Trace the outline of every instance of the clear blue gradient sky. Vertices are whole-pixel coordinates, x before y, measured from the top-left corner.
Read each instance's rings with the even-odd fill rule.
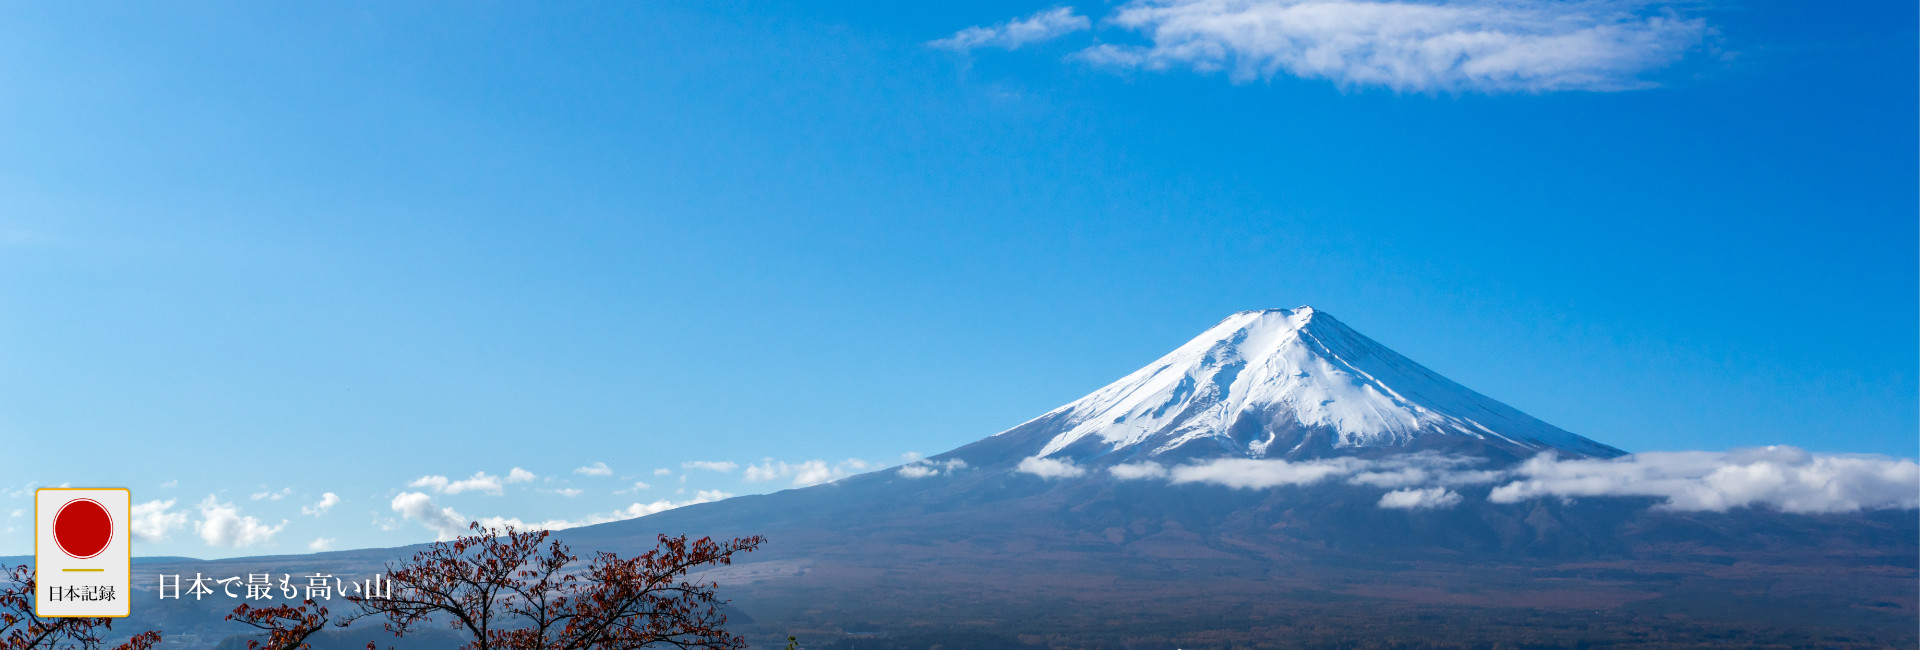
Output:
[[[1916,19],[1914,3],[1709,3],[1667,8],[1708,28],[1680,59],[1637,74],[1645,89],[1552,91],[1402,90],[1290,76],[1244,79],[1192,69],[1112,70],[1074,56],[1092,40],[1123,41],[1104,5],[1077,6],[1093,29],[1012,50],[928,47],[966,26],[997,24],[1055,4],[774,3],[12,3],[0,5],[0,456],[0,554],[30,551],[31,484],[122,485],[191,519],[139,554],[240,555],[411,543],[433,538],[390,506],[415,478],[529,470],[536,480],[433,498],[465,515],[569,519],[713,489],[737,494],[791,485],[681,466],[688,461],[897,464],[904,453],[934,454],[1005,429],[1123,376],[1237,310],[1311,304],[1444,375],[1564,428],[1631,451],[1796,445],[1817,451],[1915,456],[1920,320],[1916,218]],[[276,532],[243,545],[211,546],[195,530],[209,498]],[[341,502],[320,516],[300,513],[331,491]],[[600,461],[612,476],[573,473]]]

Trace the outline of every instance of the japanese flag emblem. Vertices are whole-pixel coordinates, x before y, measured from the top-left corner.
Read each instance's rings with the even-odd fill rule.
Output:
[[[40,617],[124,617],[130,613],[130,491],[122,488],[45,488],[35,491],[35,577],[34,612]]]

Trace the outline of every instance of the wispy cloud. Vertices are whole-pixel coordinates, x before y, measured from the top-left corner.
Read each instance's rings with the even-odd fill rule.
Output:
[[[1212,483],[1230,487],[1255,489],[1291,485],[1311,485],[1333,477],[1351,473],[1366,462],[1358,459],[1340,458],[1302,462],[1290,462],[1282,460],[1250,459],[1220,459],[1200,465],[1181,465],[1170,470],[1169,480],[1174,483]]]
[[[979,48],[994,48],[1012,50],[1028,44],[1050,40],[1069,33],[1090,29],[1091,23],[1088,18],[1076,14],[1072,7],[1060,7],[1041,11],[1026,17],[987,27],[970,27],[959,31],[947,38],[928,42],[933,47],[963,52]]]
[[[1429,509],[1450,508],[1463,502],[1463,497],[1457,493],[1444,487],[1432,487],[1430,488],[1408,488],[1391,491],[1382,496],[1377,505],[1381,508],[1392,509]]]
[[[1480,459],[1424,453],[1382,459],[1334,458],[1294,462],[1275,459],[1222,459],[1167,468],[1150,462],[1112,466],[1107,471],[1117,479],[1164,479],[1172,483],[1204,483],[1244,489],[1302,486],[1338,480],[1348,484],[1392,489],[1379,500],[1379,507],[1406,509],[1454,507],[1467,498],[1453,488],[1472,485],[1494,485],[1486,499],[1496,503],[1513,503],[1537,498],[1652,497],[1663,499],[1660,509],[1688,511],[1721,511],[1744,507],[1764,507],[1792,513],[1828,513],[1890,508],[1920,508],[1920,465],[1911,460],[1868,455],[1824,455],[1786,446],[1722,452],[1647,452],[1608,460],[1562,459],[1545,454],[1506,469],[1480,469]],[[1018,470],[1045,476],[1079,476],[1067,462],[1028,458]]]
[[[604,515],[592,515],[580,521],[567,523],[565,527],[572,527],[596,524],[635,518],[686,506],[723,500],[732,497],[731,493],[715,490],[699,490],[692,499],[677,501],[663,499],[648,503],[635,503],[624,509]]]
[[[1045,479],[1072,478],[1083,476],[1087,473],[1086,469],[1076,466],[1069,460],[1038,457],[1029,457],[1022,460],[1016,467],[1016,472],[1031,474]]]
[[[1493,502],[1508,503],[1543,497],[1641,496],[1663,498],[1660,508],[1684,511],[1723,511],[1738,507],[1765,506],[1793,513],[1834,513],[1871,509],[1920,507],[1920,465],[1911,460],[1865,455],[1818,455],[1794,447],[1776,446],[1727,452],[1648,452],[1610,460],[1561,460],[1546,455],[1529,460],[1515,470],[1521,479],[1494,489],[1488,496]]]
[[[517,467],[513,467],[510,471],[505,480],[509,483],[520,483],[533,481],[537,478],[535,474],[527,470]]]
[[[333,550],[336,538],[318,538],[309,543],[308,547],[310,551],[321,552]]]
[[[738,464],[730,461],[689,461],[682,464],[683,469],[696,469],[713,471],[723,473],[731,472],[739,467]]]
[[[941,462],[918,460],[901,466],[897,472],[898,475],[907,478],[927,478],[937,476],[948,475],[968,467],[967,463],[961,459],[956,458]]]
[[[1493,483],[1508,476],[1507,472],[1496,470],[1474,470],[1471,466],[1482,464],[1483,460],[1476,458],[1430,454],[1416,454],[1406,457],[1371,462],[1356,470],[1348,480],[1351,484],[1388,488],[1429,485],[1452,487]]]
[[[478,521],[482,526],[494,528],[511,527],[520,530],[559,530],[635,518],[690,505],[712,502],[730,498],[731,494],[715,490],[701,490],[691,499],[680,501],[662,499],[649,503],[634,503],[626,508],[606,513],[596,513],[576,520],[552,519],[541,521],[528,521],[511,517],[489,517],[472,519],[448,507],[442,507],[434,503],[430,495],[417,492],[406,492],[395,497],[390,508],[405,520],[414,521],[436,534],[436,540],[445,541],[467,533],[471,522]]]
[[[260,492],[256,492],[250,495],[250,500],[280,500],[292,494],[292,487],[287,487],[278,491],[264,490]]]
[[[595,462],[589,465],[577,468],[572,472],[587,476],[612,476],[612,471],[609,466],[603,462]]]
[[[1110,475],[1122,480],[1165,479],[1173,483],[1206,483],[1246,489],[1312,485],[1339,478],[1350,484],[1389,488],[1416,486],[1437,486],[1448,487],[1491,483],[1509,476],[1504,472],[1471,468],[1485,461],[1476,458],[1449,456],[1425,452],[1374,460],[1344,457],[1299,461],[1233,458],[1168,467],[1151,462],[1118,465],[1108,468]]]
[[[171,511],[177,500],[171,499],[163,501],[156,500],[131,506],[129,530],[133,537],[144,542],[166,541],[171,531],[184,527],[188,521],[188,513]]]
[[[441,507],[433,503],[429,495],[418,492],[403,492],[393,498],[390,508],[404,519],[417,522],[434,533],[438,542],[451,540],[467,531],[470,519],[449,507]]]
[[[195,524],[197,532],[203,541],[214,547],[241,548],[270,542],[286,525],[284,519],[279,525],[267,526],[254,517],[241,515],[239,509],[230,503],[220,503],[214,495],[210,495],[197,506],[202,519]]]
[[[410,483],[408,487],[424,487],[443,494],[458,494],[463,492],[474,491],[498,495],[503,494],[503,483],[500,477],[481,471],[466,479],[454,481],[445,476],[435,475],[424,476]]]
[[[1649,86],[1637,75],[1672,63],[1704,38],[1706,24],[1641,2],[1610,0],[1537,1],[1463,0],[1445,2],[1346,0],[1136,0],[1118,8],[1105,24],[1141,33],[1149,42],[1143,45],[1100,44],[1081,51],[1079,58],[1099,65],[1154,70],[1185,68],[1202,72],[1224,71],[1237,83],[1282,75],[1329,80],[1341,86],[1374,86],[1414,92],[1538,92],[1568,90],[1622,90]]]
[[[860,459],[848,459],[829,466],[824,460],[816,459],[794,464],[766,459],[760,464],[748,466],[743,473],[743,479],[752,482],[763,482],[791,478],[793,487],[804,487],[839,480],[872,466],[865,461]]]
[[[302,506],[302,513],[313,516],[318,517],[324,514],[342,500],[336,494],[329,492],[324,493],[319,501],[310,506]]]

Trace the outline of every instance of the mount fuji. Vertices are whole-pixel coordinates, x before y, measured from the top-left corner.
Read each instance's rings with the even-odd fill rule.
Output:
[[[685,507],[638,519],[561,532],[582,547],[633,551],[654,532],[768,536],[768,551],[732,573],[739,605],[769,642],[799,631],[851,648],[999,647],[1363,647],[1393,636],[1418,641],[1380,647],[1490,646],[1519,641],[1544,647],[1646,643],[1649,629],[1671,644],[1910,644],[1919,603],[1911,592],[1920,526],[1911,509],[1791,516],[1763,508],[1695,513],[1663,509],[1651,498],[1495,500],[1485,479],[1543,457],[1598,464],[1624,452],[1552,425],[1449,380],[1368,338],[1322,310],[1301,308],[1236,312],[1155,361],[1079,399],[997,434],[914,463],[805,488]],[[1182,480],[1246,469],[1270,473],[1265,480]],[[1418,477],[1443,485],[1388,491]]]
[[[1325,312],[1306,307],[1235,313],[1160,359],[1088,395],[1016,427],[950,454],[974,464],[1004,460],[1009,453],[1029,452],[1033,457],[1065,459],[1101,466],[1130,461],[1231,457],[1299,459],[1346,455],[1369,456],[1430,450],[1514,460],[1549,451],[1565,456],[1611,458],[1624,452],[1553,426],[1449,380],[1357,332]]]
[[[1681,512],[1648,497],[1495,499],[1493,482],[1542,457],[1603,466],[1624,452],[1553,426],[1455,383],[1360,334],[1324,311],[1302,308],[1237,312],[1136,372],[1023,424],[927,459],[814,486],[691,505],[638,518],[558,531],[577,551],[643,552],[662,534],[767,537],[768,543],[744,562],[709,573],[731,600],[734,623],[755,645],[778,647],[792,634],[808,647],[874,650],[943,648],[1510,647],[1641,646],[1913,647],[1920,523],[1912,509],[1798,515],[1760,508]],[[371,572],[414,549],[370,549],[313,555],[150,566],[154,573],[292,571]],[[214,612],[185,601],[147,602],[139,625],[220,637],[234,633]],[[363,648],[365,640],[344,633],[315,647]]]

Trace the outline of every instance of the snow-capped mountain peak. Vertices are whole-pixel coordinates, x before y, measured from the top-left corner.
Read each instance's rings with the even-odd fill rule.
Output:
[[[1038,424],[1052,434],[1035,455],[1128,458],[1165,455],[1172,452],[1243,455],[1249,457],[1295,457],[1394,447],[1430,447],[1437,443],[1486,444],[1518,455],[1550,449],[1574,455],[1613,456],[1621,452],[1560,429],[1453,382],[1363,336],[1323,311],[1306,307],[1237,312],[1143,369],[1009,432],[1044,433],[1031,429]]]

